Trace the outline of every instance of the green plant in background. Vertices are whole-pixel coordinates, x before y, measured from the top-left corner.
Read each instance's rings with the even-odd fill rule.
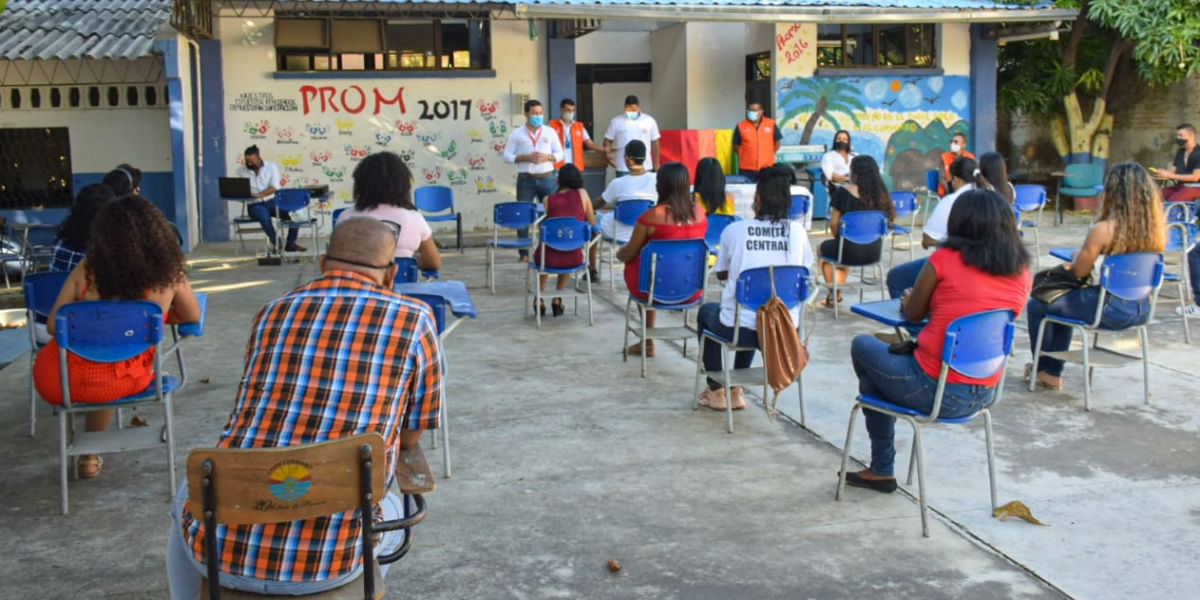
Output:
[[[1057,0],[1056,7],[1080,10],[1068,34],[1058,41],[1046,40],[1010,44],[1000,49],[998,102],[1001,109],[1049,118],[1051,137],[1056,149],[1067,163],[1102,161],[1107,160],[1113,119],[1112,103],[1136,78],[1160,87],[1200,73],[1200,50],[1193,45],[1200,37],[1200,8],[1196,0]],[[1037,0],[1008,0],[1008,4],[1037,4]]]
[[[781,97],[780,105],[783,110],[783,118],[779,121],[784,123],[811,110],[805,123],[799,144],[809,144],[813,132],[818,122],[823,118],[835,129],[845,129],[833,112],[847,115],[855,126],[861,126],[855,111],[865,111],[865,107],[860,97],[862,92],[859,88],[842,78],[812,77],[812,78],[792,80],[792,88]]]

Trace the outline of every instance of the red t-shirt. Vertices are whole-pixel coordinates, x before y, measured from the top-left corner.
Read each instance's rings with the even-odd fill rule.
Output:
[[[1026,304],[1032,283],[1031,273],[1027,268],[1019,275],[1012,277],[997,276],[965,264],[959,251],[941,247],[929,257],[929,263],[936,271],[937,285],[930,299],[930,321],[920,332],[915,357],[925,373],[936,379],[940,373],[942,352],[947,328],[952,321],[964,315],[995,309],[1012,309],[1019,315]],[[1001,376],[1000,372],[983,379],[971,378],[952,370],[948,374],[948,383],[996,386]]]

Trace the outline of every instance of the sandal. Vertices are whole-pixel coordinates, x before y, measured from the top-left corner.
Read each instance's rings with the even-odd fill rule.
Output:
[[[88,479],[97,477],[100,473],[103,463],[102,457],[94,454],[89,456],[84,456],[77,460],[76,465],[76,473],[78,478],[83,479]]]
[[[544,300],[539,300],[535,308],[540,314],[543,318],[546,314],[546,308],[544,304]]]
[[[630,356],[639,356],[643,355],[643,343],[636,343],[626,348],[625,353]],[[645,357],[655,357],[655,348],[652,342],[644,342]]]
[[[562,302],[560,298],[556,298],[552,300],[551,309],[553,317],[557,317],[562,315],[566,312]]]
[[[822,301],[822,306],[828,308],[832,308],[834,305],[834,300],[833,296],[828,296]],[[836,297],[836,303],[840,305],[843,301],[843,296],[840,289]]]
[[[1059,391],[1063,390],[1063,386],[1061,380],[1056,384],[1045,381],[1039,378],[1036,382],[1037,387],[1054,391]],[[1034,377],[1033,372],[1033,367],[1032,363],[1026,363],[1023,375],[1023,381],[1027,383]]]

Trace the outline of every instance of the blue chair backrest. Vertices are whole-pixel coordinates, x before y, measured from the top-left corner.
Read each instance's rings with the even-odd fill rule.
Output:
[[[1194,223],[1189,222],[1185,223],[1172,223],[1167,226],[1167,234],[1166,251],[1174,252],[1190,250],[1200,237],[1200,228]]]
[[[649,295],[653,276],[653,303],[674,304],[687,302],[704,289],[708,256],[707,245],[703,239],[686,239],[682,240],[651,240],[641,251],[638,287],[639,292]]]
[[[614,217],[615,221],[630,226],[635,225],[640,216],[654,206],[655,201],[643,199],[623,199],[617,201],[614,206]]]
[[[453,192],[451,188],[446,186],[435,186],[434,185],[417,188],[414,193],[414,203],[418,210],[424,212],[435,213],[445,211],[453,212],[454,208]]]
[[[926,174],[926,186],[929,193],[937,194],[939,185],[940,173],[939,169],[929,169]]]
[[[708,222],[705,239],[710,248],[716,248],[720,243],[720,237],[725,228],[734,222],[738,220],[737,216],[713,214],[707,216]]]
[[[881,211],[869,210],[865,211],[855,211],[847,213],[841,216],[840,227],[840,236],[849,241],[859,244],[870,244],[887,234],[887,214]]]
[[[445,298],[439,295],[414,293],[405,293],[404,295],[412,299],[420,301],[428,305],[436,322],[437,331],[439,335],[443,333],[445,329],[447,304]]]
[[[1164,270],[1164,259],[1161,253],[1144,252],[1106,256],[1101,271],[1100,284],[1108,293],[1124,299],[1136,301],[1149,297],[1162,283]]]
[[[1030,184],[1014,185],[1015,193],[1015,200],[1014,205],[1022,211],[1036,211],[1045,203],[1047,195],[1045,187],[1041,185]]]
[[[537,217],[534,202],[502,202],[494,205],[494,221],[496,226],[511,229],[519,229],[528,227],[533,224]]]
[[[893,191],[891,196],[897,217],[903,217],[908,216],[916,212],[918,208],[917,197],[915,192],[907,191]]]
[[[971,378],[986,378],[996,373],[1004,364],[1011,350],[1015,329],[1015,314],[1012,310],[999,309],[962,316],[952,321],[947,328],[942,355],[942,362],[951,369]]]
[[[416,259],[412,257],[395,257],[394,261],[398,267],[395,283],[413,283],[419,281],[419,271]]]
[[[55,337],[61,347],[88,360],[99,362],[115,362],[135,357],[162,340],[164,325],[162,308],[154,302],[139,300],[94,300],[68,303],[62,306],[56,314],[55,325]]]
[[[311,196],[310,192],[306,189],[282,189],[276,191],[275,198],[275,202],[280,211],[293,211],[302,209],[308,206]]]
[[[789,210],[789,220],[795,220],[800,218],[807,214],[811,208],[812,201],[809,196],[802,194],[793,194],[791,197],[791,204]]]
[[[772,274],[774,281],[775,292],[784,304],[791,308],[796,307],[806,299],[809,293],[810,273],[806,267],[786,265],[765,266],[743,270],[736,279],[736,301],[750,310],[756,310],[772,297]]]
[[[37,321],[44,322],[49,315],[57,298],[69,275],[69,272],[46,272],[26,275],[23,282],[23,289],[26,306],[32,310]]]
[[[332,213],[332,222],[335,227],[341,215],[349,209],[349,207],[345,207],[336,209]]]
[[[1194,207],[1191,203],[1185,202],[1167,202],[1165,206],[1165,215],[1168,223],[1184,223],[1194,221],[1196,216],[1194,211]]]
[[[726,175],[726,184],[749,184],[753,183],[749,177],[737,174]]]
[[[1065,170],[1066,176],[1063,184],[1066,187],[1077,188],[1088,188],[1102,185],[1104,177],[1103,167],[1099,164],[1085,163],[1067,164]]]
[[[550,248],[559,251],[570,251],[583,248],[591,239],[591,226],[587,223],[573,217],[556,217],[542,220],[539,229],[541,242]]]

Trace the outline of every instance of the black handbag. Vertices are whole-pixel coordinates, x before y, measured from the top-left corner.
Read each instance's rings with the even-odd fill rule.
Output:
[[[1035,274],[1030,296],[1044,303],[1052,303],[1069,292],[1090,286],[1087,280],[1077,277],[1073,271],[1068,270],[1065,266],[1060,265],[1053,268],[1041,271]]]

